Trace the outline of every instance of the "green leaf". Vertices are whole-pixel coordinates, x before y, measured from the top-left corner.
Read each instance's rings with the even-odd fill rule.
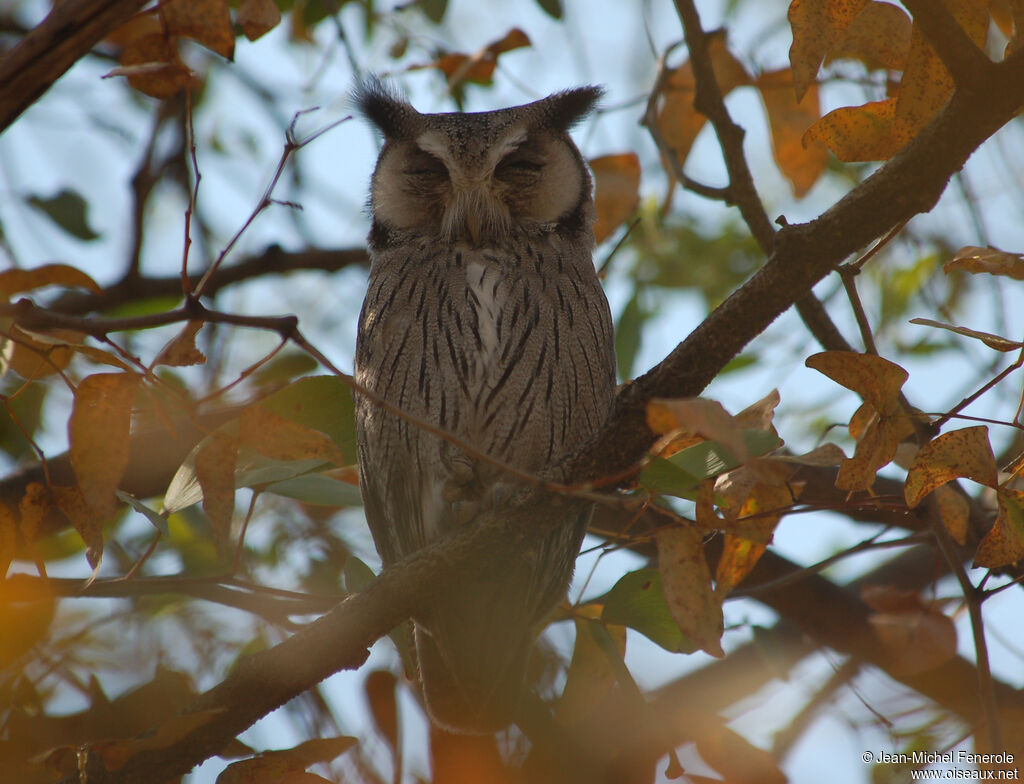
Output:
[[[53,197],[45,198],[35,195],[30,195],[27,199],[27,203],[46,215],[62,229],[76,238],[86,241],[97,239],[100,235],[93,231],[88,223],[87,216],[88,205],[82,196],[76,192],[68,189],[63,189]]]
[[[261,386],[271,383],[287,381],[314,371],[318,368],[318,363],[307,353],[303,351],[287,351],[279,354],[263,366],[254,374],[253,379],[257,385]]]
[[[627,626],[642,634],[658,645],[671,652],[692,653],[698,647],[682,632],[671,614],[664,596],[661,574],[656,568],[646,568],[625,574],[606,595],[595,601],[603,604],[602,622]]]
[[[120,490],[116,490],[115,493],[120,500],[128,504],[136,511],[145,516],[164,536],[169,536],[170,533],[166,517],[145,505],[137,498],[130,494]]]
[[[350,507],[363,505],[358,487],[322,474],[310,473],[270,484],[265,487],[266,491],[301,501],[308,504],[335,507]]]
[[[561,20],[563,16],[563,8],[561,0],[537,0],[537,3],[543,11],[556,20]]]
[[[348,593],[356,593],[363,590],[377,577],[373,571],[367,564],[357,557],[353,555],[349,555],[345,562],[343,570],[345,589]]]
[[[639,300],[639,292],[636,292],[623,309],[615,328],[615,348],[619,373],[622,379],[632,378],[635,362],[642,340],[642,329],[651,314],[641,307]]]
[[[430,21],[439,24],[442,20],[447,9],[448,0],[421,0],[418,4]]]
[[[639,479],[639,484],[654,493],[684,498],[692,498],[700,479],[682,468],[670,459],[654,457],[641,473]]]
[[[340,378],[333,376],[313,376],[300,379],[260,401],[262,407],[283,417],[324,433],[335,441],[347,462],[353,465],[356,461],[356,448],[353,399],[349,389]]]

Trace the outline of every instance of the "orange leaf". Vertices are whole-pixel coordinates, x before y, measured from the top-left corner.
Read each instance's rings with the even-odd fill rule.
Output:
[[[102,517],[108,516],[116,504],[114,494],[128,464],[130,448],[129,441],[132,409],[139,378],[131,373],[102,373],[92,375],[82,380],[75,392],[74,403],[69,423],[70,457],[84,500]]]
[[[797,199],[806,194],[826,169],[828,154],[825,145],[815,140],[804,141],[804,133],[820,116],[817,84],[810,85],[801,101],[796,101],[791,68],[761,74],[755,83],[762,96],[770,123],[774,158],[780,170],[790,183]]]
[[[103,290],[89,275],[72,266],[61,264],[49,264],[31,269],[11,269],[0,272],[0,299],[9,299],[13,294],[30,291],[50,285],[85,288],[95,293],[99,293]]]
[[[261,37],[280,23],[281,19],[281,14],[274,0],[242,0],[237,11],[236,20],[248,40],[253,41]]]
[[[804,145],[817,140],[827,145],[839,160],[844,162],[886,160],[897,151],[898,147],[893,140],[892,125],[896,107],[896,98],[890,98],[882,101],[871,102],[855,107],[842,107],[829,112],[808,128],[803,137]]]
[[[844,33],[827,53],[825,63],[838,59],[853,59],[861,61],[869,69],[884,69],[902,71],[905,67],[911,39],[912,24],[910,18],[901,8],[886,2],[869,2],[857,15]]]
[[[797,100],[802,99],[806,91],[815,80],[823,58],[842,36],[869,0],[793,0],[788,11],[788,17],[793,33],[793,41],[789,54],[794,80]]]
[[[334,441],[323,433],[283,417],[257,404],[246,407],[241,414],[239,422],[239,442],[274,460],[286,461],[312,459],[321,459],[343,466],[346,461]]]
[[[905,487],[906,502],[911,507],[916,507],[926,495],[938,487],[956,478],[967,478],[989,487],[995,487],[998,482],[997,466],[989,440],[987,426],[976,426],[943,433],[922,447],[918,452],[908,472]]]
[[[215,545],[219,552],[223,552],[230,535],[230,527],[234,511],[235,483],[234,479],[238,445],[237,439],[221,431],[215,431],[206,443],[197,452],[195,458],[195,473],[203,492],[203,507],[210,519]]]
[[[1024,280],[1024,255],[1006,252],[993,247],[966,246],[959,249],[952,259],[944,264],[943,270],[947,274],[955,270],[960,270],[974,274],[985,273],[1004,276],[1017,280]]]
[[[203,364],[207,361],[205,355],[196,347],[195,340],[197,334],[205,324],[201,321],[189,321],[179,334],[164,346],[153,361],[153,366],[162,365],[181,367]]]
[[[440,70],[446,75],[450,89],[465,81],[489,85],[496,67],[498,56],[506,52],[532,45],[529,38],[521,29],[513,28],[502,38],[490,43],[472,55],[457,53],[449,53],[442,56],[429,66],[419,66],[415,67],[434,67]]]
[[[12,348],[9,360],[9,368],[26,380],[45,378],[66,368],[73,358],[76,350],[75,345],[82,341],[86,335],[77,331],[60,329],[27,332],[16,326],[12,326],[10,330]]]
[[[899,394],[908,376],[908,372],[898,365],[876,355],[842,351],[829,351],[816,354],[807,358],[805,365],[822,373],[844,387],[859,394],[865,402],[871,404],[878,412],[889,413],[899,408]]]
[[[589,164],[594,176],[595,190],[594,202],[597,220],[594,226],[594,234],[598,244],[609,236],[632,215],[639,203],[639,190],[641,169],[638,157],[633,152],[599,157],[590,160]]]
[[[1003,488],[997,488],[998,508],[997,518],[992,528],[979,544],[973,563],[974,567],[996,568],[1015,563],[1024,557],[1024,492]]]
[[[954,84],[951,76],[919,27],[914,24],[906,67],[900,85],[893,121],[893,145],[898,150],[915,137],[918,133],[946,103],[953,90]],[[983,48],[988,25],[987,0],[943,0],[944,4],[974,43]]]
[[[163,0],[158,7],[170,36],[189,37],[211,50],[230,60],[233,58],[235,40],[227,0]]]
[[[104,77],[125,76],[134,89],[158,99],[170,98],[190,85],[193,79],[192,73],[179,57],[176,40],[159,31],[134,37],[126,44],[119,57],[120,66],[109,71]]]
[[[672,616],[683,632],[706,652],[715,657],[725,657],[720,642],[724,627],[721,602],[716,598],[700,535],[692,528],[681,526],[661,529],[656,535],[659,569],[662,576],[665,598]]]
[[[694,141],[706,121],[706,117],[695,109],[693,104],[696,88],[696,83],[691,63],[687,62],[669,72],[662,91],[663,100],[657,115],[657,124],[665,141],[675,152],[681,164],[685,162]],[[708,52],[721,93],[724,97],[733,89],[750,83],[750,78],[744,67],[727,49],[725,30],[718,30],[707,34]]]

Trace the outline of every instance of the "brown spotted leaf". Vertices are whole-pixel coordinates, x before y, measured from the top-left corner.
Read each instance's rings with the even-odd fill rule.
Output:
[[[219,553],[225,552],[230,535],[230,528],[234,510],[235,480],[235,468],[237,459],[238,439],[219,429],[213,433],[195,455],[195,474],[201,488],[203,508],[210,520],[215,545]]]
[[[943,271],[947,274],[955,270],[960,270],[974,274],[983,273],[1002,276],[1024,281],[1024,255],[1006,252],[994,247],[965,246],[959,249],[952,259],[944,264]]]
[[[803,138],[805,145],[817,141],[827,145],[841,162],[888,160],[898,149],[892,134],[892,124],[896,106],[896,99],[890,98],[881,101],[871,102],[856,107],[840,107],[825,115],[808,128]]]
[[[947,432],[940,435],[921,448],[908,471],[905,487],[906,502],[912,508],[917,506],[923,498],[938,487],[958,478],[967,478],[989,487],[995,487],[998,482],[997,466],[989,440],[987,426],[977,426]]]
[[[639,203],[639,191],[641,170],[638,157],[633,152],[624,154],[608,155],[592,159],[588,162],[593,173],[595,190],[594,201],[596,216],[594,231],[596,241],[599,245],[633,214]]]
[[[870,2],[862,8],[844,33],[827,53],[825,59],[826,63],[839,59],[852,59],[860,61],[869,69],[904,70],[910,45],[912,22],[904,10],[888,2]]]
[[[788,16],[793,35],[793,41],[789,54],[794,80],[797,99],[801,99],[816,77],[823,58],[838,41],[869,0],[793,0],[789,7]]]
[[[997,517],[993,526],[980,543],[973,562],[974,567],[995,568],[1015,563],[1024,558],[1024,492],[1000,487],[997,491],[998,507]]]
[[[936,508],[944,526],[954,540],[962,546],[966,544],[970,513],[970,508],[968,502],[964,496],[948,485],[943,485],[936,488],[933,492]]]
[[[719,641],[725,628],[720,599],[716,598],[704,553],[701,537],[694,529],[682,526],[674,526],[659,531],[656,538],[659,564],[665,596],[671,614],[683,633],[710,655],[721,658],[725,656]]]
[[[828,161],[828,151],[825,145],[813,139],[804,141],[805,131],[821,117],[817,85],[812,83],[800,101],[796,101],[792,70],[788,69],[762,73],[755,82],[764,102],[770,125],[774,159],[780,170],[790,184],[796,197],[801,199],[817,181],[825,169]]]
[[[274,0],[242,0],[239,5],[236,20],[248,40],[253,41],[261,37],[279,24],[281,20],[281,14]]]
[[[94,293],[99,293],[103,290],[89,275],[74,267],[62,264],[50,264],[31,269],[10,269],[0,272],[0,299],[9,299],[12,295],[33,290],[51,285],[66,287],[83,287]]]
[[[211,50],[230,60],[233,58],[235,40],[227,0],[162,0],[159,7],[160,13],[164,20],[167,32],[172,36],[191,38]]]
[[[1002,352],[1016,351],[1024,346],[1024,342],[1011,340],[1000,336],[963,327],[947,324],[924,318],[915,318],[910,320],[910,323],[942,329],[975,339],[979,340],[990,348]]]
[[[174,339],[162,348],[153,361],[153,366],[162,365],[177,367],[191,366],[206,363],[206,356],[196,347],[195,338],[204,325],[203,321],[189,321]]]
[[[106,516],[116,505],[114,494],[128,464],[130,445],[129,441],[132,409],[139,380],[133,373],[101,373],[89,376],[82,380],[75,392],[73,408],[69,422],[70,460],[85,500],[99,515]]]

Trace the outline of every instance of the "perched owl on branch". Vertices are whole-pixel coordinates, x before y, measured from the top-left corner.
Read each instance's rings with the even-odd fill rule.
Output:
[[[359,321],[355,379],[379,398],[471,446],[468,451],[357,395],[359,478],[370,528],[385,567],[507,503],[517,483],[507,472],[480,459],[483,454],[526,472],[539,473],[577,451],[608,417],[615,390],[615,362],[610,311],[592,262],[594,212],[591,175],[567,131],[593,109],[601,90],[590,86],[558,93],[530,104],[482,113],[421,114],[374,79],[357,88],[356,105],[385,138],[371,186],[372,227],[368,239],[372,262],[369,285]],[[474,576],[449,587],[415,621],[416,652],[426,706],[436,724],[458,731],[493,733],[515,720],[529,651],[538,626],[566,591],[591,510],[554,498],[529,543],[500,548]]]

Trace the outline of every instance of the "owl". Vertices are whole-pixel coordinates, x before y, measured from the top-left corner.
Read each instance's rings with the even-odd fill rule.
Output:
[[[479,113],[422,114],[375,80],[356,88],[355,104],[385,139],[371,180],[370,280],[358,324],[355,379],[379,398],[471,446],[469,451],[357,395],[356,416],[359,476],[367,520],[385,567],[489,512],[499,513],[515,492],[516,481],[508,472],[480,459],[482,454],[520,470],[539,474],[576,452],[607,418],[616,387],[611,314],[592,261],[594,212],[591,176],[567,131],[593,109],[601,91],[593,86],[570,90],[525,105]],[[499,547],[464,580],[456,580],[414,618],[416,659],[427,710],[435,724],[454,731],[485,733],[500,730],[516,719],[528,656],[539,624],[565,594],[591,509],[554,497],[530,543]]]

